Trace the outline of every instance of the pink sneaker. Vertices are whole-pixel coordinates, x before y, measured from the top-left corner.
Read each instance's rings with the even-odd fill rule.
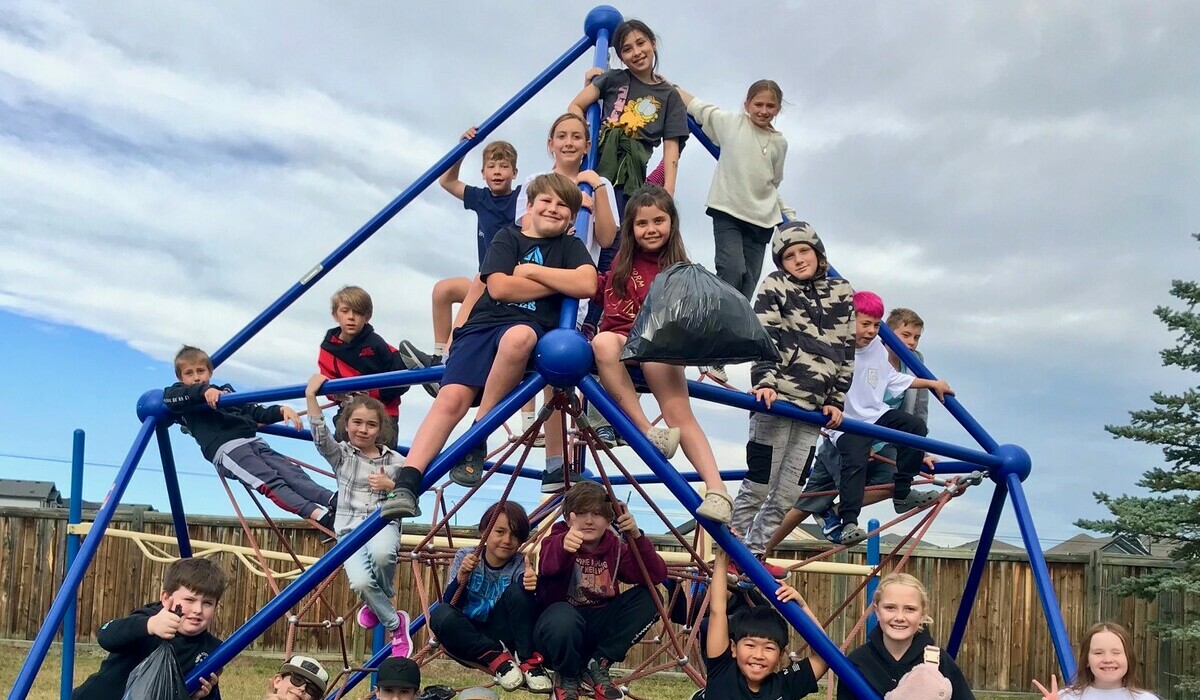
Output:
[[[362,605],[358,611],[356,616],[356,620],[360,627],[364,629],[373,629],[379,622],[377,615],[366,605]]]
[[[410,619],[408,613],[399,609],[397,613],[400,623],[399,627],[394,631],[391,641],[391,657],[409,657],[412,649],[412,642],[409,632]]]

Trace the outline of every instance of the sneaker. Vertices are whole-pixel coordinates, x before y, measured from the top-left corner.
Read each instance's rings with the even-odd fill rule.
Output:
[[[431,355],[424,353],[407,340],[401,340],[398,345],[397,352],[406,369],[415,370],[436,366],[442,364],[439,356]],[[436,382],[428,382],[422,386],[430,396],[436,398],[441,385]]]
[[[619,700],[625,697],[623,692],[614,683],[610,675],[611,662],[607,659],[602,657],[591,659],[586,667],[585,672],[593,688],[595,700]]]
[[[832,543],[840,545],[853,545],[867,538],[867,533],[856,524],[852,523],[845,525],[840,531],[833,536],[828,538]]]
[[[893,498],[892,501],[896,513],[901,514],[924,506],[934,501],[938,498],[938,493],[931,491],[910,491],[906,497],[902,498]]]
[[[564,467],[559,467],[552,470],[543,470],[541,492],[553,494],[561,492],[565,490],[566,486],[564,478]]]
[[[541,655],[535,652],[530,657],[520,664],[519,668],[523,674],[526,688],[530,693],[550,693],[553,689],[553,681],[543,666],[544,659]]]
[[[391,657],[409,657],[412,649],[412,641],[409,632],[410,619],[408,613],[402,610],[398,610],[397,613],[400,623],[397,629],[393,631],[391,642]]]
[[[836,511],[831,507],[820,513],[818,517],[822,518],[822,534],[828,539],[835,533],[840,530],[842,525],[840,517]]]
[[[472,488],[480,483],[484,469],[487,452],[486,442],[481,442],[469,450],[460,461],[450,472],[450,480],[461,486]]]
[[[727,384],[729,379],[724,366],[709,366],[707,367],[701,367],[701,372],[708,375],[712,379],[723,384]]]
[[[336,515],[335,507],[331,505],[332,506],[326,508],[325,513],[316,521],[318,525],[332,532],[336,532],[334,529],[334,523]]]
[[[696,514],[719,523],[728,524],[732,521],[733,501],[727,493],[715,491],[709,491],[704,497],[702,503],[696,510]]]
[[[785,568],[766,562],[763,555],[756,555],[756,557],[772,577],[778,580],[786,580],[788,573]],[[728,560],[728,573],[740,577],[743,573],[732,558]]]
[[[670,459],[674,456],[679,446],[681,432],[679,428],[670,428],[652,427],[644,433],[647,438],[652,444],[665,458]]]
[[[524,682],[524,676],[510,652],[504,652],[491,661],[488,665],[488,669],[495,677],[499,685],[506,691],[512,691],[520,687]]]
[[[610,425],[604,425],[595,429],[596,436],[603,445],[611,449],[617,447],[618,439],[614,428]]]
[[[368,606],[364,605],[357,611],[356,620],[358,625],[364,629],[372,629],[380,622],[377,616]]]
[[[561,673],[557,673],[553,688],[553,694],[554,700],[579,700],[580,696],[579,691],[579,679],[564,677]]]
[[[387,520],[394,520],[406,518],[419,517],[421,513],[416,496],[411,490],[403,487],[396,487],[385,499],[381,507],[381,516]]]

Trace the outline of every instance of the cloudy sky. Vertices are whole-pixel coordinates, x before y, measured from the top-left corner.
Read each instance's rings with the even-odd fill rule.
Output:
[[[1200,252],[1188,234],[1198,230],[1200,74],[1200,7],[1192,3],[789,3],[741,5],[698,0],[619,8],[658,31],[662,73],[707,100],[736,109],[751,81],[768,76],[782,84],[788,104],[776,124],[791,142],[783,195],[823,236],[834,263],[858,288],[879,291],[889,306],[915,307],[928,322],[921,350],[997,440],[1025,445],[1035,460],[1028,491],[1043,539],[1051,545],[1076,533],[1072,520],[1100,515],[1091,491],[1125,492],[1161,457],[1154,449],[1112,441],[1101,426],[1122,421],[1156,389],[1176,389],[1193,379],[1160,368],[1157,351],[1173,341],[1152,315],[1174,277],[1196,277]],[[0,324],[5,405],[0,410],[0,476],[54,480],[66,491],[71,429],[88,430],[87,498],[102,498],[136,430],[135,400],[144,390],[174,381],[169,361],[181,341],[216,349],[452,147],[465,127],[480,122],[581,36],[585,3],[276,3],[176,3],[64,4],[16,0],[0,6]],[[327,295],[345,283],[361,284],[376,297],[376,326],[387,339],[431,344],[428,294],[437,278],[470,274],[474,267],[473,216],[435,186],[239,352],[217,374],[244,389],[302,382],[315,368],[316,345],[329,324]],[[578,89],[589,59],[582,59],[495,134],[516,144],[524,175],[546,167],[544,132]],[[677,194],[691,256],[710,264],[714,250],[703,204],[714,162],[700,147],[685,151]],[[229,512],[222,490],[190,439],[174,434],[189,512]],[[744,467],[745,415],[698,406],[724,467]],[[959,501],[934,530],[944,543],[974,539],[990,492],[986,486]],[[125,499],[166,508],[156,454],[149,454]],[[419,389],[404,402],[402,435],[411,435],[430,401]],[[966,434],[935,408],[932,435],[968,445]],[[272,441],[303,459],[318,459],[306,444]],[[1005,540],[1018,537],[1010,516],[1000,527]],[[470,155],[463,176],[476,178],[478,154]],[[734,368],[734,383],[748,386],[747,370]]]

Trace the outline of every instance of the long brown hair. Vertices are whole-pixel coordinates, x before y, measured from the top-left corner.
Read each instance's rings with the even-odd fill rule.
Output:
[[[1128,630],[1120,624],[1109,622],[1100,622],[1089,628],[1083,636],[1079,647],[1076,677],[1069,689],[1076,691],[1081,691],[1095,682],[1095,677],[1088,664],[1090,648],[1093,637],[1100,632],[1110,632],[1118,637],[1123,647],[1127,665],[1126,673],[1122,681],[1124,687],[1132,691],[1144,690],[1140,677],[1140,668],[1132,638]]]
[[[638,210],[644,207],[656,207],[667,214],[671,222],[669,237],[665,245],[660,249],[658,261],[660,270],[680,262],[689,262],[680,232],[680,224],[677,210],[672,197],[665,189],[656,185],[645,185],[628,199],[622,218],[620,233],[620,246],[612,266],[611,284],[618,297],[624,298],[626,293],[626,284],[631,273],[634,254],[639,249],[634,234],[634,222]]]

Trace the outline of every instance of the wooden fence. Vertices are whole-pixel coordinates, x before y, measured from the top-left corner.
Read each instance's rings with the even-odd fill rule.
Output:
[[[1101,619],[1116,620],[1132,628],[1145,679],[1163,698],[1172,696],[1179,673],[1200,667],[1200,648],[1160,639],[1153,626],[1158,620],[1200,620],[1200,596],[1161,596],[1154,601],[1114,597],[1108,590],[1112,582],[1171,564],[1163,560],[1096,554],[1090,556],[1052,557],[1048,564],[1067,627],[1074,641],[1089,624]],[[1046,679],[1057,667],[1029,564],[1024,555],[992,554],[958,661],[974,688],[1001,691],[1029,691],[1031,678]],[[59,510],[0,508],[0,638],[30,640],[36,635],[64,576],[66,514]],[[79,589],[78,631],[81,642],[93,642],[99,625],[156,598],[165,565],[148,560],[133,541],[106,537]],[[947,639],[970,564],[971,553],[920,548],[906,569],[928,584],[933,598],[934,638]],[[221,603],[213,630],[219,636],[227,635],[274,596],[267,579],[252,575],[230,555],[219,556],[232,581]],[[791,580],[819,615],[832,610],[862,581],[857,577],[798,573]],[[325,595],[337,614],[346,618],[345,633],[351,653],[364,660],[371,641],[353,622],[354,598],[341,574],[335,576]],[[250,545],[234,519],[199,516],[188,519],[191,539],[246,546]],[[116,517],[112,527],[173,536],[172,522],[167,514],[138,512]],[[306,524],[281,520],[279,526],[298,555],[320,556],[327,548]],[[294,648],[335,655],[338,647],[334,631],[305,629],[298,632]],[[400,565],[398,604],[409,611],[421,611],[411,566]],[[864,607],[862,594],[828,630],[835,640],[845,639]],[[283,651],[288,624],[280,619],[253,645],[256,650]],[[252,521],[253,531],[263,548],[283,549],[264,521]],[[820,546],[794,545],[779,555],[801,559]],[[653,647],[647,643],[632,652],[627,663],[638,664]],[[862,552],[848,552],[836,560],[863,564]],[[432,589],[430,573],[422,566],[423,586]],[[315,610],[310,620],[333,617]],[[803,643],[797,635],[793,648]]]

